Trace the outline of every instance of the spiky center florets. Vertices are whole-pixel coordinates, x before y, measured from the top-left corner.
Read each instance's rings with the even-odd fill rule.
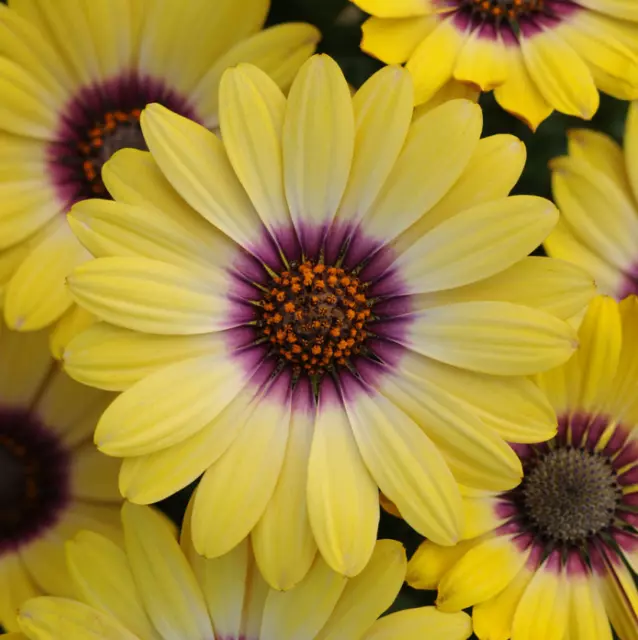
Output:
[[[622,495],[615,472],[610,463],[604,456],[584,450],[571,448],[560,448],[551,451],[538,460],[526,474],[521,487],[522,506],[526,516],[533,528],[542,536],[559,543],[576,543],[600,532],[611,525]]]
[[[365,293],[367,285],[341,268],[306,261],[300,264],[292,264],[289,269],[272,278],[268,284],[261,302],[261,317],[258,323],[262,334],[271,344],[281,358],[293,366],[296,376],[305,371],[308,375],[320,375],[337,366],[347,366],[350,358],[360,352],[367,338],[366,324],[371,314],[371,304]]]
[[[460,0],[461,7],[471,10],[473,14],[478,15],[483,18],[502,19],[515,21],[524,16],[544,11],[545,7],[545,0]]]
[[[68,482],[69,454],[52,432],[42,427],[37,420],[26,411],[10,409],[0,409],[0,557],[4,550],[15,548],[33,538],[43,529],[55,522],[68,497]]]
[[[117,151],[124,148],[147,149],[140,127],[140,121],[141,109],[137,108],[129,112],[119,111],[107,112],[102,120],[86,132],[86,139],[77,143],[77,150],[82,159],[82,168],[91,190],[97,196],[106,196],[106,189],[101,178],[101,170],[106,161]]]

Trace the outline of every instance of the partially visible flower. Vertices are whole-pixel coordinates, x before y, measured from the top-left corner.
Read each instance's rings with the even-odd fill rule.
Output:
[[[78,600],[48,597],[34,598],[21,607],[18,619],[20,628],[29,640],[85,640],[90,637],[118,640],[188,639],[237,640],[466,640],[471,634],[471,621],[465,613],[444,614],[431,607],[406,610],[376,620],[392,603],[404,580],[407,562],[401,543],[388,540],[377,541],[370,563],[358,577],[350,580],[334,572],[318,557],[304,581],[291,591],[280,592],[270,589],[260,575],[248,542],[244,542],[226,555],[214,560],[206,560],[194,553],[190,545],[188,530],[183,532],[181,550],[173,529],[162,516],[147,507],[134,506],[127,502],[122,513],[125,536],[124,550],[106,538],[91,532],[83,532],[68,547],[68,562]]]
[[[405,63],[415,80],[416,104],[426,101],[449,81],[468,83],[486,91],[494,90],[494,97],[504,109],[521,118],[534,130],[554,110],[588,119],[598,110],[599,90],[621,99],[638,99],[638,6],[634,0],[350,0],[372,16],[363,25],[362,49],[389,64]]]
[[[473,605],[474,631],[481,640],[563,640],[612,640],[610,622],[620,640],[635,640],[638,636],[638,592],[633,575],[638,569],[638,298],[631,296],[619,305],[610,298],[599,297],[590,305],[580,329],[581,348],[565,366],[539,376],[539,382],[554,406],[560,424],[557,438],[542,444],[514,445],[526,472],[521,486],[506,493],[468,492],[464,499],[466,526],[463,539],[457,546],[444,548],[425,541],[410,562],[408,582],[418,588],[439,588],[438,605],[442,611],[458,611]]]
[[[112,397],[109,393],[86,387],[70,379],[50,355],[46,331],[22,334],[8,330],[3,324],[0,328],[0,624],[9,629],[15,629],[15,611],[27,598],[46,593],[64,596],[73,595],[64,559],[64,543],[81,529],[92,528],[118,540],[120,535],[119,512],[121,501],[116,480],[121,463],[98,452],[91,440],[98,417]]]
[[[300,65],[314,50],[320,34],[312,25],[298,23],[277,25],[260,32],[270,4],[269,0],[190,0],[183,2],[160,0],[83,0],[78,2],[25,0],[0,6],[0,268],[0,291],[4,296],[6,324],[21,331],[39,330],[64,316],[64,325],[54,337],[53,351],[58,356],[63,344],[75,330],[91,321],[74,307],[64,281],[71,268],[90,258],[70,231],[65,216],[72,204],[89,197],[110,198],[101,176],[101,168],[116,150],[126,147],[146,149],[139,125],[141,109],[155,101],[212,129],[218,125],[218,84],[224,69],[240,62],[250,62],[268,71],[282,88],[287,88]]]
[[[600,291],[619,300],[630,294],[638,293],[638,101],[630,105],[625,133],[624,150],[609,136],[592,130],[581,129],[569,131],[568,155],[556,158],[550,162],[554,198],[562,213],[561,219],[543,245],[549,255],[571,262],[589,271],[595,279]]]
[[[593,294],[593,282],[580,268],[547,258],[527,257],[554,227],[558,213],[549,201],[532,196],[507,196],[521,173],[526,153],[520,140],[508,135],[481,139],[481,108],[467,100],[451,100],[414,120],[411,78],[403,69],[385,67],[352,96],[338,65],[326,56],[316,56],[303,66],[287,98],[266,74],[247,64],[225,72],[220,91],[221,138],[156,104],[142,114],[142,128],[152,154],[124,149],[105,165],[103,175],[117,202],[89,200],[75,206],[68,219],[81,242],[98,258],[69,275],[69,287],[78,302],[105,321],[72,340],[64,356],[67,370],[81,382],[124,393],[107,409],[96,430],[96,441],[103,452],[125,458],[119,483],[126,498],[148,504],[174,493],[204,473],[195,502],[192,530],[198,551],[211,558],[224,554],[249,534],[266,580],[277,588],[289,588],[305,575],[318,549],[330,567],[352,577],[364,568],[375,544],[379,514],[378,488],[392,498],[413,528],[445,545],[457,541],[462,507],[456,481],[483,488],[510,489],[521,480],[520,462],[505,440],[535,442],[555,435],[555,417],[543,396],[525,376],[563,363],[577,346],[575,332],[562,320],[580,311]]]

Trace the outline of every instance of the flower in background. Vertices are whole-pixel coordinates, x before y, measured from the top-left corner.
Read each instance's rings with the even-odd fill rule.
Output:
[[[120,490],[135,503],[152,503],[177,491],[203,474],[192,513],[195,548],[208,558],[225,554],[250,533],[258,564],[271,586],[287,589],[304,578],[318,549],[332,569],[353,577],[367,564],[376,542],[380,487],[414,528],[443,545],[456,542],[461,524],[461,498],[456,482],[487,489],[512,489],[521,479],[520,461],[505,441],[535,442],[555,435],[555,417],[545,398],[525,376],[563,363],[576,348],[576,335],[564,320],[579,311],[593,295],[593,282],[581,269],[547,258],[526,258],[556,224],[557,211],[547,199],[507,195],[524,167],[524,146],[512,135],[481,139],[481,108],[466,100],[449,101],[412,122],[413,96],[409,74],[400,68],[384,68],[352,96],[336,62],[320,55],[305,64],[286,98],[274,82],[254,66],[242,65],[225,73],[220,88],[221,140],[199,125],[154,104],[142,113],[142,128],[151,153],[122,150],[104,166],[104,178],[116,201],[88,200],[73,207],[69,222],[81,241],[97,258],[74,271],[68,282],[76,301],[105,321],[72,340],[65,354],[66,369],[78,380],[102,388],[125,391],[101,417],[95,440],[106,454],[123,457]]]
[[[121,499],[117,484],[120,462],[98,452],[91,439],[98,418],[113,394],[86,387],[70,379],[52,358],[48,346],[48,336],[43,331],[24,334],[11,331],[2,326],[0,330],[0,624],[14,630],[16,609],[28,598],[45,593],[63,596],[72,595],[64,558],[64,543],[81,529],[92,528],[116,539],[120,536],[119,514]]]
[[[88,2],[41,2],[27,0],[0,7],[0,191],[0,289],[4,290],[5,320],[11,328],[27,331],[46,327],[66,313],[53,345],[56,355],[69,335],[91,320],[74,308],[64,280],[70,270],[90,257],[70,232],[65,216],[72,204],[89,197],[110,198],[100,176],[102,166],[118,148],[146,148],[139,126],[140,113],[147,103],[158,102],[211,128],[218,127],[218,84],[224,68],[245,60],[267,69],[281,87],[287,87],[302,62],[313,52],[320,34],[308,24],[285,24],[260,31],[269,7],[269,0],[190,0],[184,3],[155,0],[92,0]]]
[[[85,531],[68,545],[68,565],[79,600],[45,597],[30,600],[19,611],[19,626],[29,640],[85,640],[88,636],[121,640],[151,640],[155,638],[204,638],[212,640],[325,640],[343,638],[350,640],[382,640],[390,638],[405,640],[466,640],[471,634],[471,621],[465,613],[445,614],[432,607],[404,610],[376,620],[392,603],[404,580],[407,562],[401,543],[388,540],[377,541],[370,563],[359,577],[349,580],[334,572],[318,557],[305,580],[294,589],[285,593],[271,590],[260,576],[247,540],[221,558],[206,560],[192,551],[189,533],[183,532],[181,549],[171,525],[156,511],[126,503],[122,515],[125,537],[124,550],[100,535]]]
[[[462,82],[477,86],[483,91],[494,90],[494,97],[505,110],[519,117],[534,129],[555,110],[588,119],[598,110],[599,90],[621,99],[630,100],[638,98],[638,6],[634,0],[350,0],[372,16],[363,25],[362,49],[389,64],[404,63],[414,78],[417,104],[424,102],[448,82]]]
[[[630,294],[638,293],[638,103],[632,103],[629,110],[624,143],[624,152],[616,142],[604,134],[595,131],[582,129],[569,131],[568,155],[551,160],[553,195],[562,213],[561,220],[544,243],[548,254],[581,266],[592,274],[601,292],[619,300]]]
[[[632,572],[638,571],[638,298],[633,295],[619,305],[610,298],[599,297],[590,305],[580,329],[581,348],[565,366],[539,376],[539,383],[549,397],[558,417],[559,433],[552,441],[534,445],[514,445],[526,472],[522,484],[512,491],[496,494],[469,492],[463,501],[467,520],[463,540],[456,547],[444,548],[425,541],[410,562],[408,582],[418,588],[439,588],[438,606],[444,611],[457,611],[473,605],[474,631],[481,640],[507,640],[612,639],[610,623],[621,640],[634,640],[638,631],[638,593]]]

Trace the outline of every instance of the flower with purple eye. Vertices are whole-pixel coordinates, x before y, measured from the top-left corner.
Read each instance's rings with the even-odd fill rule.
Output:
[[[522,460],[524,475],[521,485],[505,493],[467,492],[464,501],[469,518],[461,541],[456,547],[444,548],[430,542],[423,543],[410,562],[408,582],[418,588],[439,588],[438,607],[444,611],[456,611],[473,606],[474,629],[479,638],[511,638],[515,640],[558,637],[612,638],[611,627],[622,640],[635,639],[638,626],[638,592],[632,573],[638,569],[638,447],[637,354],[638,298],[631,296],[618,304],[610,298],[598,297],[591,304],[580,328],[581,349],[566,365],[537,377],[554,406],[560,424],[556,437],[544,443],[512,445]]]
[[[519,117],[535,130],[554,110],[588,119],[597,112],[599,101],[599,90],[623,100],[638,99],[638,6],[631,0],[350,0],[372,16],[363,24],[362,49],[389,64],[404,63],[415,80],[416,104],[425,103],[441,90],[457,83],[467,84],[485,92],[493,90],[496,101],[507,111]]]
[[[250,534],[259,566],[270,585],[285,590],[303,579],[318,551],[335,571],[352,576],[362,571],[374,547],[379,516],[379,488],[395,502],[410,525],[444,545],[454,543],[460,531],[461,501],[457,483],[499,491],[512,488],[521,480],[521,462],[506,442],[540,442],[556,434],[555,415],[528,375],[564,362],[578,343],[566,319],[580,312],[594,293],[593,281],[580,269],[547,258],[527,257],[557,223],[557,209],[542,197],[508,196],[522,169],[526,152],[514,136],[481,137],[481,108],[466,100],[453,100],[415,118],[411,77],[401,68],[384,68],[352,95],[335,61],[318,55],[303,66],[287,98],[269,77],[249,64],[227,71],[220,85],[220,137],[161,106],[151,105],[142,112],[141,127],[150,152],[122,149],[104,165],[102,176],[114,200],[90,199],[74,205],[69,217],[71,228],[96,259],[76,269],[67,279],[74,300],[103,321],[71,340],[63,356],[67,372],[82,383],[122,393],[103,415],[94,435],[100,450],[124,459],[119,487],[133,503],[152,503],[174,493],[203,475],[193,504],[193,538],[199,553],[218,558]]]
[[[90,258],[71,232],[65,218],[71,205],[88,197],[111,198],[100,176],[103,164],[120,148],[146,149],[139,122],[141,110],[149,103],[159,103],[212,129],[218,126],[217,100],[219,80],[225,68],[243,61],[254,60],[275,76],[280,87],[287,89],[300,65],[312,54],[321,35],[314,26],[302,23],[282,24],[261,30],[270,6],[270,0],[192,0],[182,3],[159,0],[140,0],[37,3],[30,0],[0,7],[0,134],[1,198],[0,207],[0,285],[4,292],[4,319],[10,328],[22,331],[38,330],[61,320],[52,343],[54,355],[59,356],[65,342],[80,328],[91,324],[92,318],[73,305],[64,280],[72,268]]]

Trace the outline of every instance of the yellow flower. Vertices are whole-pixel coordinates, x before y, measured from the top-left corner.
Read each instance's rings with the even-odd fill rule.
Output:
[[[182,549],[172,526],[154,510],[126,503],[122,512],[125,540],[124,550],[106,538],[91,532],[82,532],[68,547],[68,562],[78,600],[42,596],[29,601],[19,611],[19,625],[28,640],[85,640],[90,637],[112,640],[198,639],[217,640],[389,640],[466,640],[471,634],[471,621],[465,613],[444,614],[431,607],[406,610],[376,620],[392,603],[404,580],[407,562],[401,543],[389,540],[377,541],[370,563],[359,577],[349,580],[334,572],[318,557],[305,580],[294,589],[284,593],[270,589],[261,576],[247,540],[226,555],[214,560],[205,560],[191,549],[187,530],[182,533]]]
[[[158,102],[209,127],[218,127],[218,85],[223,69],[242,61],[252,62],[270,72],[281,87],[288,87],[301,63],[313,52],[320,35],[314,27],[304,24],[284,24],[261,31],[270,0],[190,0],[183,2],[160,0],[56,0],[52,2],[22,1],[0,6],[0,231],[0,291],[5,297],[5,320],[11,328],[26,331],[44,328],[65,314],[63,325],[52,341],[56,356],[69,335],[90,322],[90,318],[74,309],[64,281],[70,270],[90,257],[71,234],[65,216],[72,204],[88,197],[109,197],[100,175],[102,166],[115,150],[125,147],[146,148],[139,127],[139,114],[147,103]]]
[[[624,140],[624,152],[614,140],[601,133],[590,130],[574,130],[569,132],[568,155],[551,160],[553,191],[555,199],[563,215],[557,226],[545,242],[546,250],[551,256],[574,263],[589,271],[594,277],[600,292],[620,300],[629,294],[638,293],[638,103],[631,103]]]
[[[150,503],[172,494],[204,473],[193,511],[195,546],[207,558],[223,555],[251,533],[257,559],[270,585],[288,589],[306,574],[318,549],[332,568],[352,577],[364,568],[374,548],[379,514],[379,486],[416,530],[445,545],[457,541],[462,502],[455,480],[483,488],[508,489],[520,482],[521,464],[503,438],[519,442],[544,440],[555,434],[555,416],[537,388],[523,376],[564,363],[576,346],[576,336],[564,320],[581,310],[593,294],[593,283],[580,269],[546,258],[526,258],[557,222],[556,208],[543,198],[508,195],[524,164],[524,147],[514,136],[480,139],[481,108],[466,100],[449,101],[412,122],[413,98],[409,74],[400,68],[384,68],[352,96],[336,62],[320,55],[305,64],[286,99],[274,82],[252,65],[241,65],[223,75],[220,92],[221,140],[200,126],[155,104],[142,114],[142,129],[151,153],[124,149],[105,165],[103,177],[116,201],[88,200],[73,207],[69,223],[96,260],[81,266],[68,278],[74,299],[105,321],[74,339],[65,353],[67,371],[79,381],[123,393],[105,412],[96,430],[96,441],[103,452],[124,458],[120,489],[133,502]]]
[[[0,625],[14,630],[16,609],[28,598],[47,593],[62,596],[72,595],[64,560],[64,543],[81,529],[92,528],[117,540],[120,535],[119,514],[121,499],[116,483],[121,463],[98,452],[91,440],[98,417],[112,398],[112,394],[86,387],[70,379],[51,357],[46,331],[21,334],[0,326]]]
[[[468,83],[486,91],[494,90],[495,99],[507,111],[519,117],[534,129],[555,110],[568,114],[590,119],[598,109],[600,90],[620,99],[630,100],[638,98],[638,4],[633,0],[350,0],[372,16],[363,25],[362,49],[389,64],[405,63],[414,78],[417,103],[425,102],[448,82]]]
[[[610,622],[620,640],[635,640],[638,632],[638,593],[631,571],[638,571],[638,312],[638,298],[631,296],[619,305],[610,298],[598,297],[589,307],[580,329],[581,350],[564,366],[538,376],[538,380],[554,406],[560,427],[555,439],[541,444],[513,445],[521,459],[526,474],[520,487],[506,493],[468,492],[464,499],[466,526],[462,541],[455,547],[444,548],[425,541],[410,562],[407,582],[418,588],[439,588],[438,606],[444,611],[457,611],[473,605],[474,631],[481,640],[511,640],[611,639]]]

